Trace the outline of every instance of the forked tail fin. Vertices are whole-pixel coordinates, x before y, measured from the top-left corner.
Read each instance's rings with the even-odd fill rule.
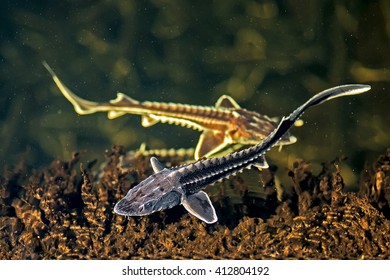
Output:
[[[359,84],[351,84],[349,85],[343,85],[331,88],[323,91],[317,94],[311,98],[306,102],[295,110],[288,118],[295,121],[302,115],[307,108],[317,105],[332,99],[344,96],[355,95],[364,93],[371,89],[371,86],[367,85]]]
[[[100,111],[98,108],[99,103],[86,100],[79,97],[75,94],[68,88],[65,86],[52,69],[46,62],[47,61],[42,61],[43,66],[46,68],[52,77],[52,78],[61,92],[74,107],[75,111],[79,114],[82,115],[91,114]]]
[[[295,122],[309,107],[317,105],[327,101],[331,99],[344,96],[360,94],[365,92],[371,89],[370,85],[354,84],[349,85],[343,85],[331,88],[323,91],[317,94],[311,98],[306,102],[295,110],[287,117],[283,117],[278,126],[274,131],[265,138],[263,142],[262,142],[255,146],[257,150],[267,150],[276,144],[279,140],[291,127]]]

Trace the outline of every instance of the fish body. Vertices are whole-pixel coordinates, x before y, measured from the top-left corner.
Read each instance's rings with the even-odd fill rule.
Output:
[[[267,151],[277,144],[294,124],[297,119],[302,115],[307,108],[341,96],[360,94],[369,90],[371,86],[363,85],[343,85],[326,90],[319,93],[311,98],[305,103],[292,112],[289,116],[283,117],[278,125],[264,140],[249,148],[220,157],[199,160],[195,162],[171,168],[165,168],[155,157],[151,158],[151,164],[155,173],[128,191],[125,197],[118,201],[114,208],[114,212],[120,215],[131,216],[141,216],[146,215],[182,204],[188,212],[207,223],[215,223],[218,219],[213,206],[208,196],[203,190],[206,186],[222,180],[245,169],[254,166],[261,168],[267,168],[268,166],[264,156]]]
[[[254,145],[263,139],[272,131],[277,127],[277,122],[270,118],[259,113],[241,108],[238,104],[232,97],[225,95],[221,96],[214,106],[199,106],[175,103],[153,102],[146,101],[140,102],[122,93],[117,93],[117,98],[110,101],[101,103],[89,101],[81,98],[72,92],[58,77],[45,61],[43,64],[49,72],[60,91],[72,104],[78,114],[83,115],[99,112],[108,112],[108,118],[113,119],[126,114],[133,114],[142,116],[141,124],[145,127],[149,127],[157,123],[168,123],[190,128],[202,132],[194,153],[194,158],[197,160],[203,157],[210,157],[217,154],[224,153],[225,150],[234,145],[236,149],[245,145]],[[287,132],[277,143],[281,146],[294,143],[298,140]]]

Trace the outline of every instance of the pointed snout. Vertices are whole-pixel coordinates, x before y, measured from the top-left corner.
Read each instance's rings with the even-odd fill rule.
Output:
[[[130,202],[130,201],[125,198],[123,198],[116,203],[114,207],[114,212],[119,215],[131,216],[136,215],[139,211],[139,203]]]

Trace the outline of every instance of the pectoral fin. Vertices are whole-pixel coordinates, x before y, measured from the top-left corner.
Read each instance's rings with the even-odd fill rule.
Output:
[[[195,159],[197,160],[203,157],[207,157],[219,151],[228,145],[228,143],[226,143],[225,138],[223,133],[219,133],[208,130],[205,130],[201,135],[198,142],[197,146],[195,150]]]
[[[214,223],[218,220],[215,210],[208,196],[205,192],[201,191],[200,191],[196,193],[188,196],[184,199],[182,203],[186,210],[193,215],[203,221],[209,224]]]

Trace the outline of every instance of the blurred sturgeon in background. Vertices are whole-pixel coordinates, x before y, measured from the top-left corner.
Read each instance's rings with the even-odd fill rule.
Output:
[[[235,100],[231,97],[223,94],[218,100],[214,106],[201,106],[173,103],[151,102],[147,101],[141,102],[137,101],[122,93],[117,93],[117,98],[107,102],[95,102],[86,100],[79,97],[66,87],[47,63],[43,62],[44,67],[48,70],[57,86],[61,92],[73,105],[77,113],[81,115],[92,114],[98,112],[108,112],[108,118],[113,119],[121,116],[125,114],[134,114],[142,116],[142,126],[149,127],[159,122],[178,125],[200,131],[202,131],[194,153],[194,158],[197,160],[204,157],[208,158],[220,154],[227,154],[229,148],[233,148],[237,150],[245,145],[254,145],[258,143],[262,140],[277,127],[278,123],[273,119],[259,113],[241,108]],[[276,144],[281,146],[294,143],[298,140],[287,132]]]

